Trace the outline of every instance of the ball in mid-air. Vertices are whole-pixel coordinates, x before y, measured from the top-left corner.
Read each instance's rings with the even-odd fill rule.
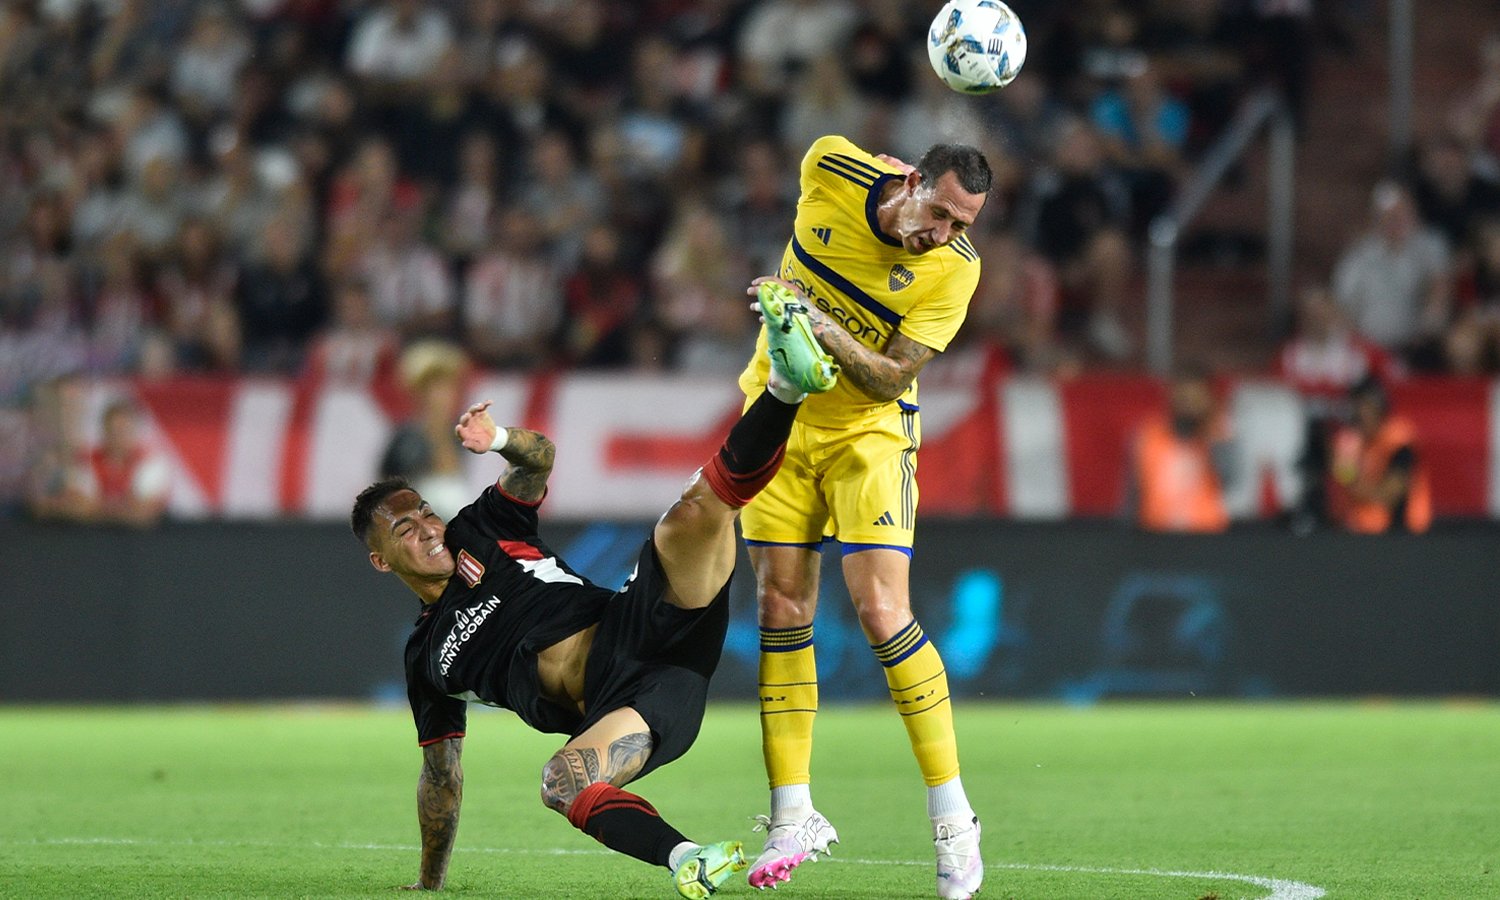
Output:
[[[1019,17],[1001,0],[950,0],[936,15],[929,29],[927,45],[930,62],[938,76],[951,88],[962,93],[983,94],[1002,88],[1015,78],[1025,61],[1027,46],[1025,32]]]

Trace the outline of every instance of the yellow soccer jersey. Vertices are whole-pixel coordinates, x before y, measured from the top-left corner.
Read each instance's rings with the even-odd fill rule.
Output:
[[[840,136],[825,136],[815,141],[802,161],[794,232],[783,257],[779,274],[865,345],[880,352],[895,331],[934,350],[944,351],[962,323],[980,275],[979,256],[966,236],[919,256],[908,253],[897,239],[886,236],[877,227],[876,208],[882,188],[901,174]],[[874,400],[842,376],[834,390],[807,398],[798,420],[827,428],[849,427],[885,412],[891,404]],[[751,397],[759,392],[770,374],[766,337],[762,330],[754,356],[740,377],[740,387]],[[918,401],[915,381],[898,402],[911,409]]]

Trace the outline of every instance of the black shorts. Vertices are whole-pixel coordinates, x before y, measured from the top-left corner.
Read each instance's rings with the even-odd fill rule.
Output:
[[[612,711],[628,707],[636,710],[650,727],[654,748],[636,779],[683,755],[696,739],[706,707],[708,685],[721,656],[729,619],[728,580],[708,607],[691,611],[677,607],[663,599],[668,584],[651,538],[643,546],[633,578],[609,600],[596,632],[586,664],[584,699],[585,717],[573,734],[574,738]]]

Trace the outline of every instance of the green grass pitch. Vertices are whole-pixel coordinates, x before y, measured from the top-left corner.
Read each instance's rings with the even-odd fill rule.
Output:
[[[985,823],[986,898],[1314,898],[1500,898],[1500,706],[1488,703],[1228,704],[1119,704],[1092,708],[964,703],[957,710],[966,786]],[[414,790],[419,758],[405,712],[354,707],[158,707],[34,709],[0,707],[0,897],[389,897],[417,874]],[[665,872],[607,853],[537,801],[540,768],[560,739],[526,732],[509,714],[473,713],[465,751],[466,799],[448,891],[474,897],[662,898],[672,896]],[[837,707],[819,714],[814,764],[816,800],[844,838],[834,860],[804,867],[780,898],[933,897],[931,854],[922,788],[897,717],[885,707]],[[690,838],[755,840],[749,820],[765,803],[756,714],[749,706],[716,706],[690,754],[635,786]],[[721,895],[746,897],[754,891],[737,879]]]

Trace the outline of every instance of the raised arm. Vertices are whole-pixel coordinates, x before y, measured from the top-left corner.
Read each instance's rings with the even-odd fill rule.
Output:
[[[895,400],[905,393],[925,365],[938,355],[938,351],[917,342],[898,332],[894,332],[883,349],[878,350],[865,346],[814,304],[807,303],[809,321],[816,339],[841,367],[841,375],[873,399],[884,401]],[[751,294],[762,281],[777,281],[803,297],[794,285],[776,278],[762,277],[752,282]]]
[[[492,402],[485,401],[473,405],[462,415],[455,430],[465,448],[478,455],[495,449],[510,465],[499,481],[499,486],[509,495],[519,500],[531,502],[542,500],[555,457],[555,444],[538,432],[520,428],[498,428],[487,411]]]
[[[423,748],[423,764],[418,783],[417,804],[422,841],[420,880],[408,888],[414,890],[440,890],[444,884],[458,825],[462,794],[463,777],[460,761],[463,738],[448,738]]]

